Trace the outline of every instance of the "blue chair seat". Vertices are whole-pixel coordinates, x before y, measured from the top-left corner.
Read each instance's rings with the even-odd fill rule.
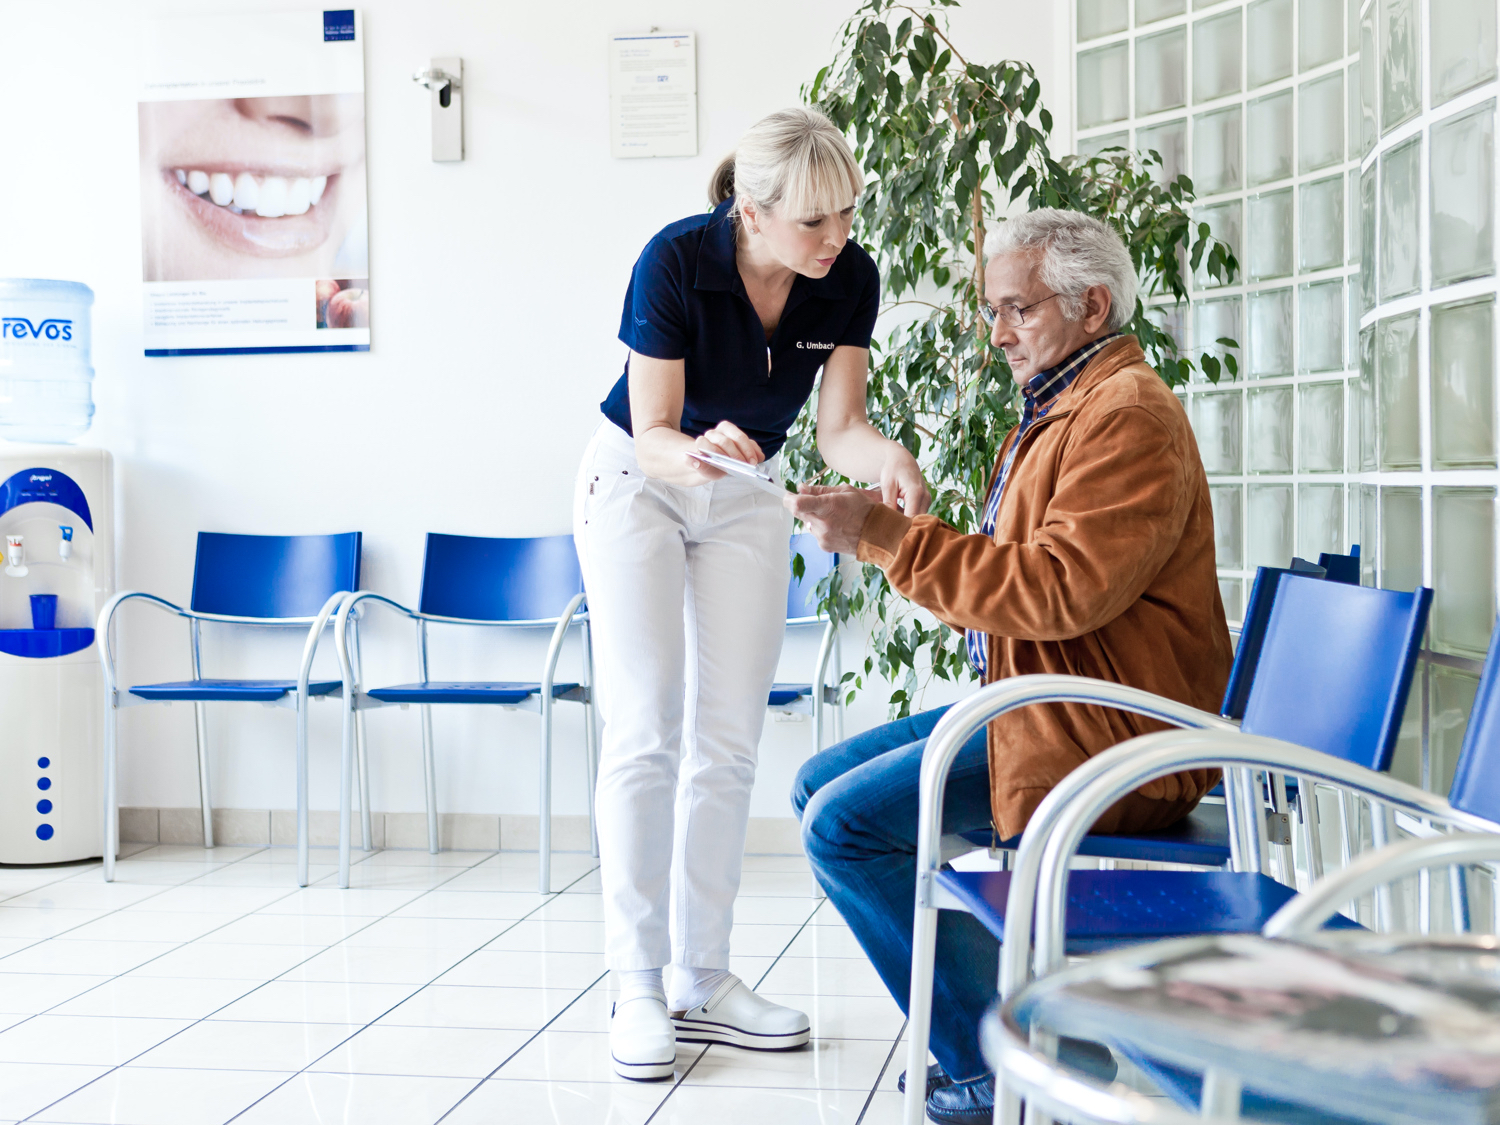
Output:
[[[1147,941],[1191,935],[1256,933],[1283,904],[1295,896],[1296,891],[1262,874],[1224,872],[1140,871],[1070,871],[1066,912],[1069,954],[1088,954]],[[939,883],[958,898],[973,915],[1002,941],[1011,872],[964,872],[944,870],[937,875]],[[1347,918],[1336,915],[1327,928],[1361,928]]]
[[[1201,804],[1188,816],[1165,830],[1137,835],[1088,835],[1077,850],[1080,855],[1137,861],[1177,863],[1208,867],[1223,867],[1229,863],[1231,855],[1227,807],[1221,804]],[[962,834],[963,838],[979,847],[991,847],[993,834],[988,828]],[[1019,849],[1021,837],[1015,836],[996,845],[1001,849],[1014,850]]]
[[[773,708],[789,705],[800,698],[807,697],[813,694],[812,684],[800,684],[778,683],[772,685],[768,700],[768,707]]]
[[[297,691],[297,680],[273,680],[198,679],[185,681],[133,686],[128,689],[129,693],[144,699],[156,701],[185,701],[204,702],[209,701],[274,702]],[[309,681],[309,694],[315,696],[325,695],[340,689],[340,680]]]
[[[384,703],[429,704],[452,703],[485,704],[514,706],[541,692],[541,683],[511,682],[468,682],[426,681],[372,689],[363,693]],[[554,698],[562,697],[581,686],[575,683],[555,683],[552,689]]]

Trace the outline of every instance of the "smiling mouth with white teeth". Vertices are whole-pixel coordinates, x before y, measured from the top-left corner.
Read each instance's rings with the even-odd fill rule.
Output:
[[[328,183],[328,176],[302,177],[265,176],[258,178],[245,171],[232,176],[224,172],[209,173],[201,170],[173,169],[177,182],[194,195],[205,198],[235,214],[252,213],[262,218],[275,218],[302,215],[321,201]]]

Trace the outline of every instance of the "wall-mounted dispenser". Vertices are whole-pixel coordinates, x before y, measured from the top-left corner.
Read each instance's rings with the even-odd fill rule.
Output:
[[[101,855],[102,679],[93,628],[98,612],[114,591],[112,461],[107,451],[80,447],[6,445],[0,448],[0,533],[6,541],[6,565],[0,573],[0,864],[35,864],[82,859]]]
[[[463,61],[461,57],[432,58],[430,68],[413,74],[413,80],[430,91],[432,156],[433,162],[461,162],[464,158],[463,123]]]

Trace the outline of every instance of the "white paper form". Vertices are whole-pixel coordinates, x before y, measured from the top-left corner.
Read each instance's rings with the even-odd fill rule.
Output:
[[[620,157],[696,156],[698,152],[696,93],[695,33],[653,33],[613,36],[610,42],[610,116],[611,156]]]

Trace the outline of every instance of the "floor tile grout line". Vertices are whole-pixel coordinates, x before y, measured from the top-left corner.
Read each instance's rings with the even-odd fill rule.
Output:
[[[50,940],[63,937],[67,934],[120,912],[150,901],[168,892],[190,884],[192,880],[187,883],[171,884],[164,885],[160,891],[111,910],[107,910],[96,918],[80,923],[56,934],[49,935],[19,949],[0,955],[0,963],[6,959]],[[250,854],[226,861],[215,867],[213,871],[223,870],[247,859],[265,849],[258,849]],[[86,868],[67,878],[45,884],[32,890],[38,890],[55,885],[56,883],[72,881],[85,872]],[[200,878],[213,872],[207,871],[193,878]],[[18,906],[10,909],[24,909]],[[0,905],[4,905],[4,901],[0,901]],[[21,894],[33,893],[29,891]]]
[[[815,905],[780,952],[776,956],[758,979],[752,991],[757,991],[790,947],[801,935],[824,904],[828,901],[825,897]],[[705,1045],[703,1049],[669,1090],[644,1124],[649,1125],[671,1097],[680,1088],[687,1078],[712,1048],[713,1044]]]
[[[176,944],[170,949],[164,951],[151,958],[120,973],[108,974],[101,974],[106,978],[96,984],[72,996],[53,1005],[41,1012],[31,1014],[25,1019],[7,1028],[9,1030],[39,1016],[48,1014],[56,1008],[88,994],[113,982],[146,965],[150,964],[159,959],[177,951],[205,937],[239,921],[248,916],[248,913],[236,918],[217,927],[215,927],[196,937]],[[179,884],[166,886],[163,891],[158,893],[158,895],[151,895],[140,900],[136,903],[129,904],[107,912],[98,919],[93,920],[97,921],[101,919],[131,908],[141,903],[150,901],[158,896],[159,894],[186,886],[190,886],[192,882],[212,872],[204,872],[203,875],[195,876],[192,880]],[[214,871],[223,870],[233,865],[249,858],[259,852],[253,852],[249,855],[243,856],[237,859],[227,861],[219,867],[214,868]],[[52,937],[47,938],[24,948],[28,949],[34,948],[48,941],[60,938],[65,934],[73,931],[70,929]],[[101,939],[102,943],[111,944],[120,944],[116,942],[110,942],[109,939]],[[279,897],[266,905],[282,900]],[[78,975],[96,975],[94,974],[75,974]],[[25,950],[17,950],[16,954]],[[80,925],[87,925],[91,923],[83,923]],[[283,898],[288,896],[280,896]]]
[[[86,1083],[78,1087],[59,1098],[35,1111],[26,1118],[22,1119],[22,1122],[34,1120],[37,1114],[45,1112],[62,1101],[99,1081],[118,1070],[130,1065],[135,1059],[139,1058],[160,1046],[183,1034],[191,1028],[208,1020],[214,1013],[210,1012],[209,1014],[192,1021],[175,1033],[149,1047],[122,1063],[117,1064],[111,1067],[103,1073]],[[101,987],[105,984],[124,976],[133,971],[160,958],[165,956],[169,953],[173,952],[197,941],[201,940],[201,938],[208,935],[199,935],[199,937],[187,942],[180,943],[171,950],[165,951],[154,958],[152,958],[138,966],[134,966],[131,970],[128,970],[124,973],[115,974],[94,987],[96,988]],[[334,946],[330,946],[304,959],[303,961],[296,964],[269,980],[262,981],[253,988],[244,994],[244,996],[250,995],[259,990],[266,985],[280,979],[288,973],[293,971],[310,960],[331,948]],[[426,894],[442,886],[456,878],[463,873],[472,869],[474,865],[467,866],[456,868],[454,875],[433,887],[426,888],[422,893],[417,895],[410,901],[415,902]],[[309,889],[306,887],[299,886],[294,889],[289,891],[287,894],[275,899],[271,900],[271,902],[265,904],[265,906],[273,905],[284,900],[284,899],[297,894],[304,890]],[[258,849],[254,852],[250,853],[250,855],[239,857],[240,859],[232,860],[220,867],[213,869],[216,871],[221,870],[234,864],[250,858],[255,855],[266,849]],[[198,879],[199,879],[213,872],[204,872],[203,875],[196,876],[186,882],[181,884],[177,884],[177,886],[189,886]],[[234,921],[238,921],[255,913],[257,913],[266,907],[262,906],[253,911],[248,912],[239,919],[235,919]],[[370,926],[388,916],[389,916],[389,911],[387,914],[371,918]],[[386,1014],[396,1006],[399,1006],[399,1003],[404,1003],[410,996],[406,997],[396,1005],[376,1017],[377,1020]],[[308,1067],[303,1067],[301,1070],[289,1077],[286,1081],[289,1082],[299,1074],[305,1072]],[[257,1101],[262,1100],[264,1096],[269,1096],[270,1093],[274,1092],[274,1089],[278,1089],[287,1083],[283,1082],[276,1087],[274,1087],[272,1091],[268,1091],[267,1094],[262,1096],[262,1099],[257,1099]],[[347,1037],[338,1044],[331,1048],[330,1051],[335,1050],[344,1042],[347,1042],[352,1036]],[[327,1051],[325,1054],[320,1056],[307,1066],[310,1066],[316,1063],[319,1059],[326,1057]],[[84,992],[77,994],[80,996],[85,995],[94,989],[86,989]],[[221,926],[207,932],[210,933],[217,932],[215,930],[225,928]],[[242,996],[233,1001],[230,1001],[231,1004],[237,1002],[245,997]],[[417,987],[416,992],[427,986],[424,984]],[[227,1003],[214,1011],[219,1011],[228,1006]],[[335,945],[339,944],[353,934],[351,934],[340,940],[340,943],[335,943]],[[371,1025],[368,1023],[359,1029],[361,1031]],[[252,1106],[247,1106],[240,1113],[246,1112]],[[224,926],[233,925],[233,921],[224,923]],[[593,869],[591,869],[589,873],[579,877],[581,879],[587,877],[587,874],[591,873]],[[375,852],[371,852],[370,856],[366,856],[365,859],[368,859],[375,854]],[[356,933],[369,927],[365,926],[356,931]],[[149,901],[149,899],[144,899],[140,901]],[[405,903],[401,906],[409,905],[409,903]],[[63,1001],[59,1003],[66,1003],[70,1001]],[[359,1034],[358,1030],[352,1034]],[[54,1005],[54,1007],[61,1006],[59,1005]],[[76,999],[76,997],[72,997],[71,999]],[[363,863],[364,859],[359,862]],[[414,991],[411,995],[415,995]],[[38,1013],[42,1015],[46,1013]],[[376,1022],[372,1020],[370,1023]],[[240,1116],[237,1113],[235,1116]],[[20,1021],[23,1023],[27,1021]],[[21,1026],[18,1024],[14,1026]],[[251,1103],[253,1105],[258,1103]],[[468,956],[472,956],[472,953]],[[169,887],[168,889],[173,889]]]
[[[550,1027],[580,1000],[609,976],[610,970],[607,969],[589,984],[579,991],[575,997],[517,1047],[499,1064],[484,1076],[433,1124],[436,1125],[456,1111],[463,1103],[496,1075],[525,1048]]]
[[[94,986],[79,993],[75,996],[60,1002],[43,1012],[27,1018],[36,1018],[36,1015],[45,1015],[53,1009],[87,994],[112,982],[119,979],[140,968],[187,946],[218,930],[233,924],[261,910],[266,906],[272,905],[300,892],[306,888],[299,886],[286,894],[274,899],[260,907],[241,915],[237,918],[203,934],[193,939],[177,944],[173,948],[162,953],[141,963],[124,972],[114,974],[107,977],[107,979]],[[118,1070],[128,1065],[136,1059],[141,1057],[157,1047],[177,1037],[198,1024],[203,1022],[211,1017],[215,1013],[211,1012],[206,1015],[190,1022],[175,1033],[149,1047],[122,1063],[115,1064],[93,1079],[72,1090],[50,1103],[41,1107],[26,1118],[21,1119],[22,1122],[31,1121],[35,1118],[37,1114],[45,1112],[62,1101],[68,1098],[99,1081]],[[180,887],[191,886],[196,880],[218,871],[223,870],[238,863],[248,859],[268,849],[264,848],[259,848],[244,856],[237,858],[239,859],[230,860],[210,871],[206,871],[202,874],[194,877],[185,882],[173,885],[169,885],[166,890],[176,889]],[[241,996],[214,1010],[215,1012],[220,1010],[257,991],[270,982],[268,981],[261,981],[253,988]],[[139,901],[143,902],[147,901],[158,896],[153,895]],[[376,918],[371,920],[371,924],[380,919]],[[128,907],[122,907],[118,909],[128,909]],[[274,980],[279,978],[280,973],[277,978],[271,978]],[[13,1026],[21,1026],[19,1023]],[[287,969],[288,972],[293,970]],[[28,1021],[20,1021],[23,1023]],[[298,964],[305,963],[305,961]]]
[[[433,984],[443,976],[488,946],[492,941],[508,932],[521,922],[526,920],[537,911],[552,903],[562,894],[567,892],[571,887],[587,878],[598,869],[597,864],[581,874],[575,879],[560,890],[549,895],[546,900],[539,904],[521,918],[512,920],[497,920],[511,922],[507,926],[478,949],[473,950],[440,972],[430,980],[417,986],[412,992],[396,1004],[387,1009],[365,1023],[350,1035],[341,1040],[327,1051],[320,1055],[265,1093],[228,1119],[223,1125],[228,1125],[239,1118],[276,1092],[307,1072],[313,1066],[343,1045],[372,1026],[396,1008],[410,1000],[422,991]],[[414,902],[445,885],[464,872],[473,870],[473,866],[462,868],[451,878],[428,889],[410,901]],[[580,996],[594,986],[592,984],[580,992]],[[456,1106],[445,1112],[443,1116],[452,1111]],[[577,1001],[577,996],[568,1006]],[[464,1099],[470,1095],[466,1093]],[[481,1079],[480,1085],[485,1080]],[[403,908],[409,904],[403,904]],[[289,968],[288,972],[293,971]]]
[[[879,1089],[885,1075],[888,1071],[895,1054],[899,1048],[902,1037],[905,1033],[909,1021],[904,1020],[894,1039],[890,1050],[856,1120],[855,1125],[861,1125]]]
[[[663,1109],[673,1094],[677,1092],[696,1067],[712,1048],[712,1044],[704,1045],[698,1055],[689,1065],[680,1077],[671,1086],[643,1125],[649,1125]]]

